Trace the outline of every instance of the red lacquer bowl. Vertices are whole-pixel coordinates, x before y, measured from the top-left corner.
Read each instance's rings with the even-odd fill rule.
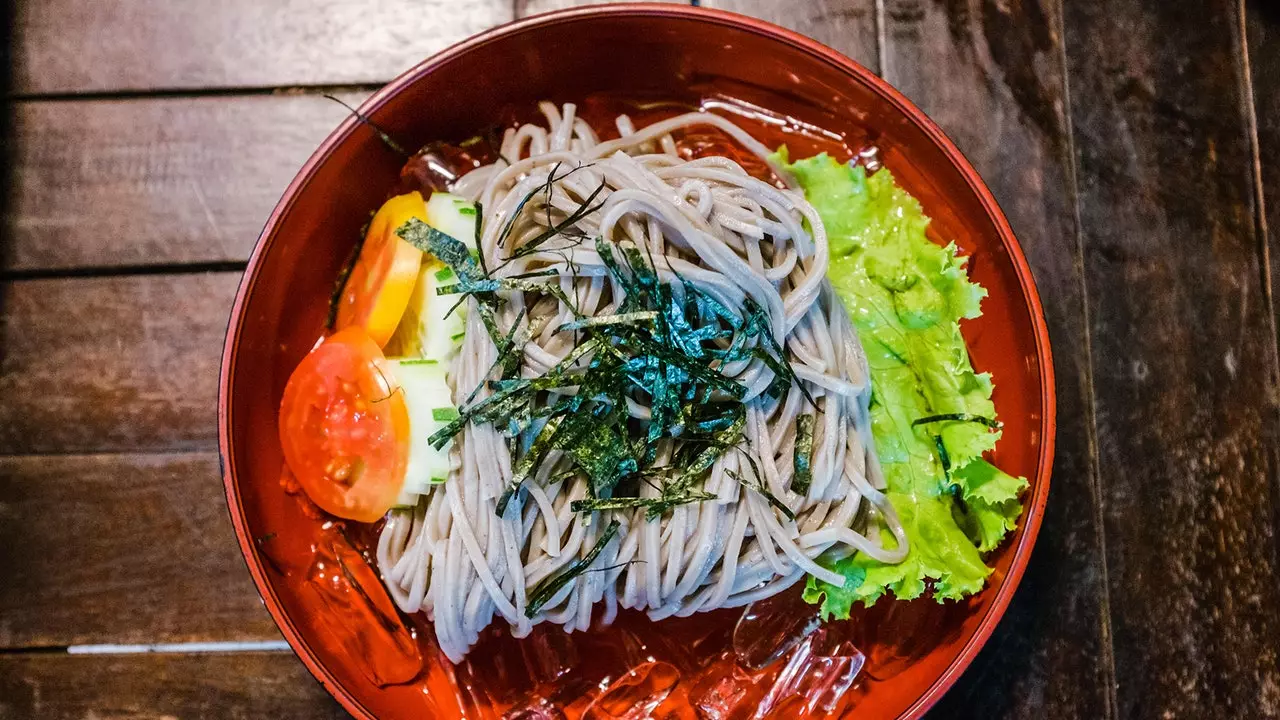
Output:
[[[545,99],[574,100],[600,91],[686,99],[690,87],[723,84],[747,91],[756,102],[824,128],[875,141],[886,164],[933,218],[932,234],[957,243],[974,258],[973,275],[989,292],[982,317],[964,327],[977,369],[993,373],[997,386],[995,402],[1006,425],[997,460],[1005,470],[1031,479],[1020,528],[990,560],[996,569],[988,589],[969,601],[934,610],[912,603],[896,618],[883,602],[872,618],[914,632],[913,647],[893,660],[893,672],[869,673],[857,689],[856,715],[866,718],[919,718],[963,672],[999,621],[1027,564],[1047,498],[1055,429],[1053,372],[1047,331],[1029,267],[1002,213],[976,172],[935,125],[899,93],[856,63],[816,42],[764,22],[724,12],[680,6],[636,4],[569,10],[507,25],[454,46],[399,77],[366,101],[360,110],[400,140],[419,146],[433,139],[462,139],[498,121],[501,108]],[[283,194],[252,255],[233,308],[223,359],[219,403],[220,441],[230,513],[247,563],[267,607],[293,648],[320,682],[356,717],[454,717],[460,701],[502,706],[507,680],[500,651],[486,669],[448,670],[429,657],[427,671],[413,683],[378,687],[333,631],[331,612],[304,580],[321,528],[282,487],[276,413],[287,377],[320,336],[333,283],[369,213],[393,188],[402,159],[387,151],[368,128],[349,118],[319,148]],[[690,624],[662,628],[678,646]],[[693,710],[683,707],[673,717],[695,718]]]

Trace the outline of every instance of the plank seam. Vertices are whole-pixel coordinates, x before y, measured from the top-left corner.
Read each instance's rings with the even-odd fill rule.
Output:
[[[219,456],[219,449],[214,438],[213,443],[203,446],[145,447],[111,449],[78,448],[62,452],[26,452],[14,453],[0,452],[0,462],[10,462],[28,459],[35,461],[90,459],[98,458],[107,459],[130,457],[173,458],[184,456],[204,456],[215,457]]]
[[[889,74],[887,44],[887,12],[885,0],[875,0],[874,22],[875,26],[876,50],[877,63],[879,67],[879,74],[881,78],[887,78]]]
[[[212,654],[281,653],[293,652],[291,646],[285,640],[263,640],[259,641],[205,641],[143,644],[92,644],[15,647],[0,648],[0,656],[63,655],[103,655],[110,656],[152,654]]]
[[[86,450],[45,453],[0,453],[0,462],[59,460],[109,460],[127,457],[166,459],[185,457],[197,458],[202,457],[215,457],[220,453],[216,444],[203,449],[166,448],[98,451]]]
[[[1252,178],[1254,201],[1254,222],[1266,319],[1272,338],[1273,355],[1270,362],[1271,392],[1275,392],[1280,376],[1280,331],[1277,327],[1270,255],[1270,238],[1266,204],[1266,189],[1264,185],[1256,100],[1253,80],[1251,50],[1248,32],[1248,0],[1238,0],[1237,7],[1239,25],[1237,38],[1241,60],[1244,110],[1253,163]],[[1272,526],[1280,529],[1280,477],[1274,469],[1271,474]],[[1271,468],[1280,467],[1280,451],[1273,443],[1269,445]],[[1276,535],[1273,553],[1273,564],[1280,556],[1280,535]],[[1280,419],[1273,415],[1270,419],[1273,431],[1280,435]]]
[[[132,277],[154,275],[181,275],[205,273],[235,272],[242,273],[247,266],[247,261],[228,261],[199,262],[185,263],[171,263],[152,265],[86,266],[85,267],[20,269],[0,271],[0,282],[55,279]]]
[[[289,644],[283,640],[272,640],[268,641],[227,641],[139,644],[96,644],[74,645],[67,647],[67,655],[122,655],[145,654],[208,654],[212,653],[229,654],[252,652],[268,652],[291,651]]]
[[[1263,294],[1267,307],[1267,323],[1280,356],[1280,338],[1275,321],[1269,246],[1269,230],[1266,214],[1265,189],[1263,184],[1261,152],[1247,25],[1247,13],[1246,0],[1237,0],[1238,19],[1238,50],[1241,60],[1241,81],[1243,85],[1242,100],[1252,158],[1252,171],[1251,175],[1254,205],[1254,227],[1257,238]],[[1277,369],[1273,361],[1272,368],[1272,379],[1277,377]]]
[[[279,632],[254,634],[243,640],[218,640],[212,639],[174,640],[166,642],[112,642],[116,638],[107,637],[97,638],[94,633],[86,634],[85,640],[102,640],[106,642],[82,642],[68,638],[43,638],[14,642],[0,646],[0,656],[31,655],[103,655],[108,656],[153,654],[224,654],[274,652],[289,652],[292,648],[285,639],[258,639],[254,638],[280,637]],[[275,631],[278,627],[272,621],[270,629]],[[207,637],[217,637],[217,633],[208,633]],[[8,719],[0,713],[0,718]]]
[[[1118,688],[1110,602],[1110,591],[1097,433],[1095,392],[1093,376],[1092,330],[1089,308],[1088,280],[1083,269],[1085,245],[1079,195],[1079,165],[1076,151],[1066,36],[1067,32],[1064,3],[1055,1],[1058,26],[1061,30],[1059,49],[1063,88],[1063,109],[1067,159],[1069,170],[1067,180],[1075,232],[1075,254],[1081,264],[1080,281],[1080,311],[1082,319],[1083,367],[1085,429],[1088,454],[1086,469],[1092,499],[1095,534],[1099,553],[1101,606],[1100,627],[1102,650],[1101,664],[1104,686],[1104,712],[1106,719],[1115,718],[1118,706]]]
[[[344,93],[373,92],[381,89],[390,79],[385,82],[338,84],[314,84],[267,86],[219,86],[192,88],[175,87],[171,88],[127,89],[100,91],[75,91],[40,93],[8,93],[6,99],[10,102],[46,102],[105,101],[147,99],[185,99],[211,97],[316,95]]]

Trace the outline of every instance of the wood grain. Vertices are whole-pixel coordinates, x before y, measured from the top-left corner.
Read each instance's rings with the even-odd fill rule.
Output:
[[[1280,471],[1274,281],[1280,273],[1280,63],[1280,12],[1260,0],[1247,1],[1255,113],[1250,113],[1238,3],[1149,3],[1133,0],[972,0],[884,0],[878,48],[875,0],[705,0],[704,4],[763,17],[813,36],[883,74],[928,111],[958,143],[1000,199],[1034,267],[1054,340],[1060,420],[1053,490],[1040,540],[1020,592],[985,650],[931,718],[1280,717]],[[77,643],[277,638],[249,582],[226,519],[213,455],[217,364],[236,272],[0,281],[0,453],[121,453],[0,457],[0,645],[27,649]],[[313,96],[221,96],[19,101],[12,112],[15,173],[0,271],[44,272],[242,260],[289,177],[345,111]],[[19,5],[15,91],[21,95],[383,82],[447,43],[507,18],[574,4],[574,0],[410,0],[189,3],[143,0],[94,3],[50,0]],[[291,654],[70,656],[49,652],[0,653],[0,718],[345,717]],[[1251,117],[1257,118],[1258,157],[1250,143]]]
[[[90,278],[23,280],[0,283],[0,401],[0,448],[8,454],[211,449],[216,446],[216,388],[222,342],[239,274],[227,272]]]
[[[14,179],[7,240],[0,249],[0,270],[21,272],[242,261],[247,257],[266,217],[290,179],[323,138],[345,117],[345,109],[315,94],[290,95],[145,98],[106,100],[29,101],[14,103]],[[837,2],[807,7],[809,14],[773,13],[768,3],[724,3],[725,7],[791,23],[792,27],[825,39],[871,67],[877,66],[869,2],[859,1],[854,11],[836,12]],[[569,5],[558,0],[533,0],[516,6],[521,15]],[[343,99],[356,104],[367,93],[345,93]]]
[[[803,2],[778,2],[774,0],[703,0],[702,6],[724,9],[766,20],[808,36],[833,48],[875,72],[880,72],[876,35],[875,0],[807,0]]]
[[[1065,3],[1065,31],[1089,305],[1112,622],[1116,663],[1118,717],[1277,717],[1280,713],[1280,682],[1276,638],[1280,637],[1280,575],[1277,568],[1276,343],[1267,278],[1255,225],[1255,174],[1243,73],[1240,4],[1226,0],[1206,3],[1146,3],[1139,0],[1084,0]]]
[[[1248,54],[1250,65],[1259,156],[1257,184],[1259,189],[1259,231],[1265,234],[1265,246],[1269,251],[1273,310],[1277,310],[1274,299],[1280,287],[1280,4],[1251,0],[1246,3]],[[1280,485],[1277,485],[1275,506],[1278,510],[1275,527],[1280,528]],[[1280,545],[1280,532],[1276,541]]]
[[[225,0],[221,2],[172,2],[168,0],[121,0],[87,3],[76,0],[46,0],[19,3],[16,21],[14,91],[22,95],[136,90],[384,83],[444,47],[512,18],[511,0],[370,0],[362,3],[345,0]]]
[[[174,454],[0,457],[0,597],[0,648],[57,647],[77,644],[181,642],[220,640],[274,640],[281,639],[253,586],[235,540],[222,491],[218,461],[215,453]]]
[[[1066,117],[1059,6],[1056,0],[1028,0],[1007,4],[972,0],[940,4],[921,0],[886,0],[885,76],[938,122],[979,171],[1003,208],[1032,266],[1044,305],[1054,350],[1058,406],[1057,449],[1050,500],[1032,560],[1011,606],[981,655],[934,712],[939,717],[1026,717],[1101,718],[1110,716],[1110,668],[1104,561],[1098,524],[1097,479],[1092,454],[1092,419],[1088,348],[1079,247],[1073,209],[1073,184]]]
[[[314,720],[349,717],[326,692],[292,653],[88,655],[42,654],[0,655],[0,720],[83,720],[87,718],[119,720],[156,720],[178,718],[276,718],[282,720]]]
[[[628,2],[633,0],[514,0],[515,14],[516,18],[522,18],[537,14],[565,8],[602,4],[611,4],[621,2]],[[674,4],[689,5],[688,0],[640,0],[646,2],[666,2]]]
[[[245,260],[270,212],[288,183],[325,136],[347,116],[347,109],[316,94],[190,98],[154,98],[104,101],[31,101],[14,103],[14,188],[2,269],[21,271]],[[339,97],[353,105],[364,99],[366,93],[344,93]]]

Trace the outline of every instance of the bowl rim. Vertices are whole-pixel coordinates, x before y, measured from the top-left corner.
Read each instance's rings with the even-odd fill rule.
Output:
[[[855,61],[817,41],[766,21],[719,9],[687,5],[629,2],[569,8],[516,20],[476,34],[430,56],[377,90],[357,108],[362,115],[371,115],[403,89],[450,60],[495,41],[543,27],[572,22],[599,14],[634,17],[657,16],[715,24],[770,38],[831,65],[877,93],[928,137],[963,177],[994,226],[1014,268],[1030,315],[1039,368],[1042,414],[1039,430],[1041,441],[1033,492],[1026,510],[1023,531],[997,595],[957,657],[915,702],[899,715],[899,720],[920,719],[954,684],[988,640],[1006,610],[1022,578],[1038,534],[1047,501],[1054,456],[1056,429],[1056,399],[1054,367],[1046,318],[1031,268],[1002,210],[974,167],[937,125],[899,91]],[[219,461],[229,512],[242,554],[264,604],[292,649],[324,689],[355,717],[370,720],[376,717],[325,667],[282,606],[252,542],[236,479],[235,451],[231,441],[230,393],[243,326],[245,304],[259,281],[258,269],[273,243],[277,226],[329,156],[359,128],[359,120],[352,114],[334,129],[301,167],[270,214],[246,264],[230,314],[220,367],[218,405]]]

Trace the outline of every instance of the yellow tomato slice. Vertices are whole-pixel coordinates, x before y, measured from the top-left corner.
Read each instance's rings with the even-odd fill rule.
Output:
[[[396,235],[395,231],[412,217],[426,221],[426,202],[417,191],[394,197],[384,203],[371,221],[360,253],[344,286],[336,316],[335,328],[362,327],[380,348],[391,338],[406,308],[416,282],[423,252]]]

